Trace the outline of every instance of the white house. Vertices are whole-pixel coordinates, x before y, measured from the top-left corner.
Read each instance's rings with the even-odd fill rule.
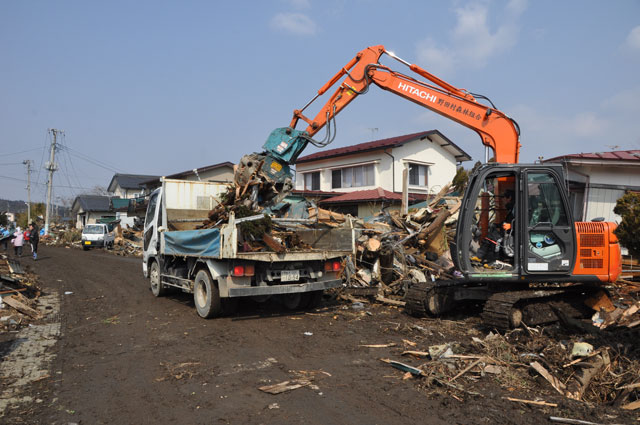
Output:
[[[640,150],[630,150],[608,152],[571,154],[544,160],[541,162],[563,163],[568,173],[568,177],[573,214],[576,220],[589,221],[598,217],[604,217],[606,221],[620,222],[621,218],[613,212],[616,202],[627,190],[640,191]]]
[[[424,199],[427,195],[436,193],[454,177],[457,165],[464,161],[471,160],[470,156],[437,130],[432,130],[369,142],[350,146],[322,151],[299,158],[296,163],[296,192],[313,197],[326,197],[319,203],[341,212],[362,216],[366,216],[378,210],[382,204],[399,204],[403,187],[403,171],[407,169],[408,191],[412,199]]]

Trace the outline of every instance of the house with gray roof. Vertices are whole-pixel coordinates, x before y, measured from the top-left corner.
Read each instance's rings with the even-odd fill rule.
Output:
[[[129,199],[134,198],[145,196],[145,187],[142,183],[155,179],[159,179],[160,176],[131,174],[122,174],[116,173],[113,177],[107,189],[109,193],[116,197]]]
[[[563,164],[567,172],[570,196],[574,219],[580,221],[589,221],[595,218],[604,217],[606,221],[620,222],[622,218],[613,212],[616,202],[627,190],[640,191],[640,150],[626,150],[603,152],[569,154],[543,160],[542,163],[559,163]]]
[[[116,214],[111,207],[111,197],[99,195],[78,195],[75,199],[72,205],[71,216],[75,218],[75,228],[82,228],[87,224],[94,224],[102,220],[116,220]]]

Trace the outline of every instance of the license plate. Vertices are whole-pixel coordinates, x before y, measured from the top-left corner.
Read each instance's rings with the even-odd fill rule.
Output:
[[[89,241],[85,241],[85,243],[84,241],[85,245],[89,245],[92,243]]]
[[[282,271],[281,272],[281,281],[284,282],[293,281],[297,281],[300,279],[300,275],[299,270],[284,270]]]

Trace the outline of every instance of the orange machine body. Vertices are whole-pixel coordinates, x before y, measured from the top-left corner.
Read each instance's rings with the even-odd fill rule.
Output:
[[[622,271],[621,256],[621,250],[617,238],[613,232],[616,227],[615,223],[607,222],[575,222],[577,246],[576,247],[576,260],[573,272],[574,275],[595,275],[603,282],[615,282]]]

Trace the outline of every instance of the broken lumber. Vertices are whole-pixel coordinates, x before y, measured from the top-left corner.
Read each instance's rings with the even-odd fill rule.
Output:
[[[259,390],[271,394],[279,394],[285,392],[291,391],[311,384],[311,381],[303,379],[296,380],[286,381],[276,384],[259,387]]]
[[[40,318],[40,313],[36,310],[35,310],[19,301],[12,296],[2,298],[3,302],[12,307],[18,311],[31,317],[35,319]]]
[[[580,369],[574,376],[574,377],[567,387],[566,397],[576,400],[581,400],[592,379],[610,362],[606,351],[600,355],[594,357],[588,362],[586,362],[586,366]]]
[[[635,401],[622,406],[622,409],[627,410],[635,410],[639,408],[640,408],[640,400],[637,400]]]
[[[403,307],[407,304],[406,303],[405,301],[394,300],[384,297],[380,295],[377,295],[376,298],[377,301],[382,303],[399,307]]]
[[[539,362],[533,362],[529,365],[535,370],[553,386],[560,394],[565,395],[566,386],[559,380],[548,372]]]
[[[267,246],[275,252],[278,253],[282,253],[286,251],[286,249],[283,245],[270,235],[266,233],[261,237]]]
[[[543,401],[528,400],[509,397],[506,397],[507,400],[515,402],[519,402],[522,403],[535,405],[539,406],[558,407],[557,403],[551,403]]]

